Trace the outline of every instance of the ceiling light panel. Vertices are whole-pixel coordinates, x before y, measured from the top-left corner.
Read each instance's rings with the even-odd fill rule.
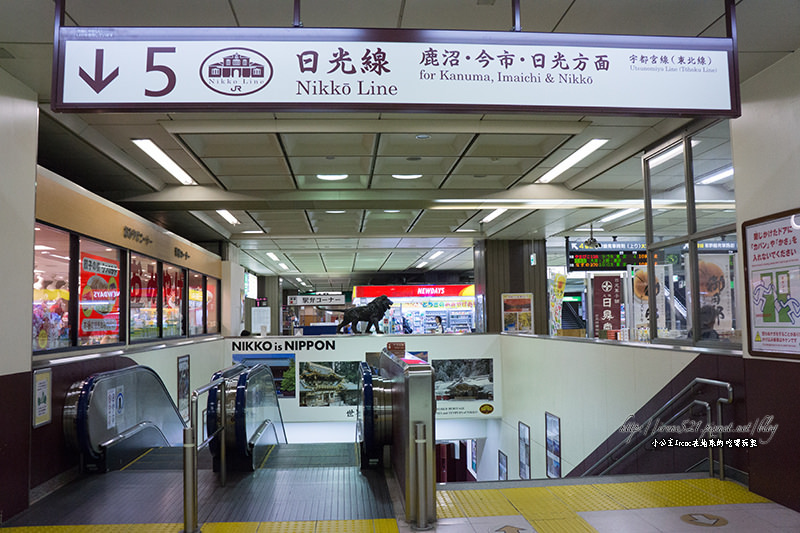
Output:
[[[376,134],[321,133],[282,133],[280,136],[287,154],[290,158],[299,157],[319,157],[334,156],[337,160],[341,157],[369,156],[373,153]]]
[[[220,133],[188,134],[184,133],[179,136],[186,146],[196,155],[200,158],[239,157],[245,158],[256,157],[282,157],[283,153],[276,135],[265,133]]]
[[[536,181],[538,183],[549,183],[567,171],[575,167],[581,162],[588,157],[602,146],[608,142],[608,139],[592,139],[576,150],[559,162]]]
[[[383,266],[391,252],[379,251],[360,250],[356,255],[354,267],[354,270],[359,271],[378,271]]]
[[[132,139],[132,142],[150,157],[154,161],[183,185],[192,185],[196,184],[195,180],[181,167],[163,150],[150,139]]]
[[[557,134],[548,135],[544,134],[480,134],[474,141],[466,155],[470,157],[507,157],[528,158],[532,157],[540,159],[546,157],[554,150],[568,139],[569,135]]]
[[[317,251],[291,251],[284,254],[299,271],[304,273],[309,272],[324,272],[324,265],[320,253]]]
[[[385,133],[381,135],[378,151],[378,157],[405,157],[411,155],[427,157],[460,156],[465,152],[474,134],[469,133],[441,133],[431,134],[431,138],[423,140],[416,139],[416,134],[408,133]]]

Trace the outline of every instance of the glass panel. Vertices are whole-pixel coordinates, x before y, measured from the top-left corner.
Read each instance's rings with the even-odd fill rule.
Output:
[[[137,340],[159,337],[158,322],[158,311],[157,302],[158,288],[157,261],[148,257],[135,254],[131,254],[130,269],[130,340]]]
[[[735,209],[733,167],[730,144],[729,121],[723,121],[693,136],[693,167],[697,228],[700,231],[735,223],[736,219]]]
[[[218,300],[217,296],[219,293],[219,281],[211,277],[207,278],[206,295],[206,301],[207,333],[219,333],[218,308]]]
[[[35,351],[69,347],[70,343],[69,333],[70,329],[68,309],[69,299],[70,237],[68,233],[38,223],[35,227],[35,255],[33,293],[32,336],[32,349]]]
[[[163,337],[174,337],[184,335],[183,305],[184,295],[184,270],[178,267],[165,263],[163,267],[163,275],[164,283],[163,287],[162,326],[162,333]]]
[[[204,333],[203,281],[203,275],[197,272],[190,271],[189,276],[188,301],[189,313],[188,317],[189,329],[189,335],[199,335]]]
[[[679,143],[647,159],[646,163],[649,170],[649,178],[651,197],[653,233],[655,241],[683,236],[688,233],[686,209],[686,191],[684,173],[683,143]]]
[[[114,343],[120,342],[119,333],[119,285],[120,249],[84,238],[79,241],[80,260],[79,279],[79,302],[78,345],[83,346],[88,345]]]
[[[654,251],[654,259],[656,282],[656,296],[649,301],[651,314],[655,303],[656,318],[659,338],[688,339],[691,325],[691,316],[687,302],[688,243],[684,245],[678,245]]]
[[[701,329],[700,340],[721,340],[741,344],[741,327],[736,318],[736,301],[735,286],[738,261],[737,239],[734,233],[698,242],[698,262],[699,298]]]

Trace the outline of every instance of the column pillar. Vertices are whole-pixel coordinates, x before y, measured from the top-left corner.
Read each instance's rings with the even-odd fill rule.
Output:
[[[501,295],[505,293],[533,293],[533,308],[534,334],[547,334],[549,303],[547,295],[547,272],[545,240],[481,240],[474,243],[474,262],[476,301],[476,331],[488,333],[500,333],[503,328],[503,323]],[[531,265],[531,254],[535,254],[536,265]]]

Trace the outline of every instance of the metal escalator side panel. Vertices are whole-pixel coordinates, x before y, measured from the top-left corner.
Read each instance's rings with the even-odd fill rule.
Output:
[[[150,368],[138,365],[101,373],[89,377],[80,386],[80,392],[72,391],[67,398],[72,400],[65,405],[65,435],[70,438],[69,420],[75,420],[74,432],[78,447],[85,458],[93,462],[101,461],[104,454],[101,444],[113,441],[120,435],[144,422],[151,424],[158,428],[172,446],[182,445],[185,423],[160,377]]]
[[[90,377],[85,380],[74,383],[67,392],[62,417],[62,428],[68,447],[92,461],[99,459],[100,455],[100,450],[93,447],[89,435],[89,430],[87,421],[90,392],[94,383],[94,378]]]

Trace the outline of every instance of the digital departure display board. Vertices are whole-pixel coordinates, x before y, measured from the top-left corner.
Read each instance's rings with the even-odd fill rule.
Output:
[[[602,251],[568,252],[567,272],[590,271],[627,271],[629,266],[647,266],[647,253],[644,251],[618,251]]]

